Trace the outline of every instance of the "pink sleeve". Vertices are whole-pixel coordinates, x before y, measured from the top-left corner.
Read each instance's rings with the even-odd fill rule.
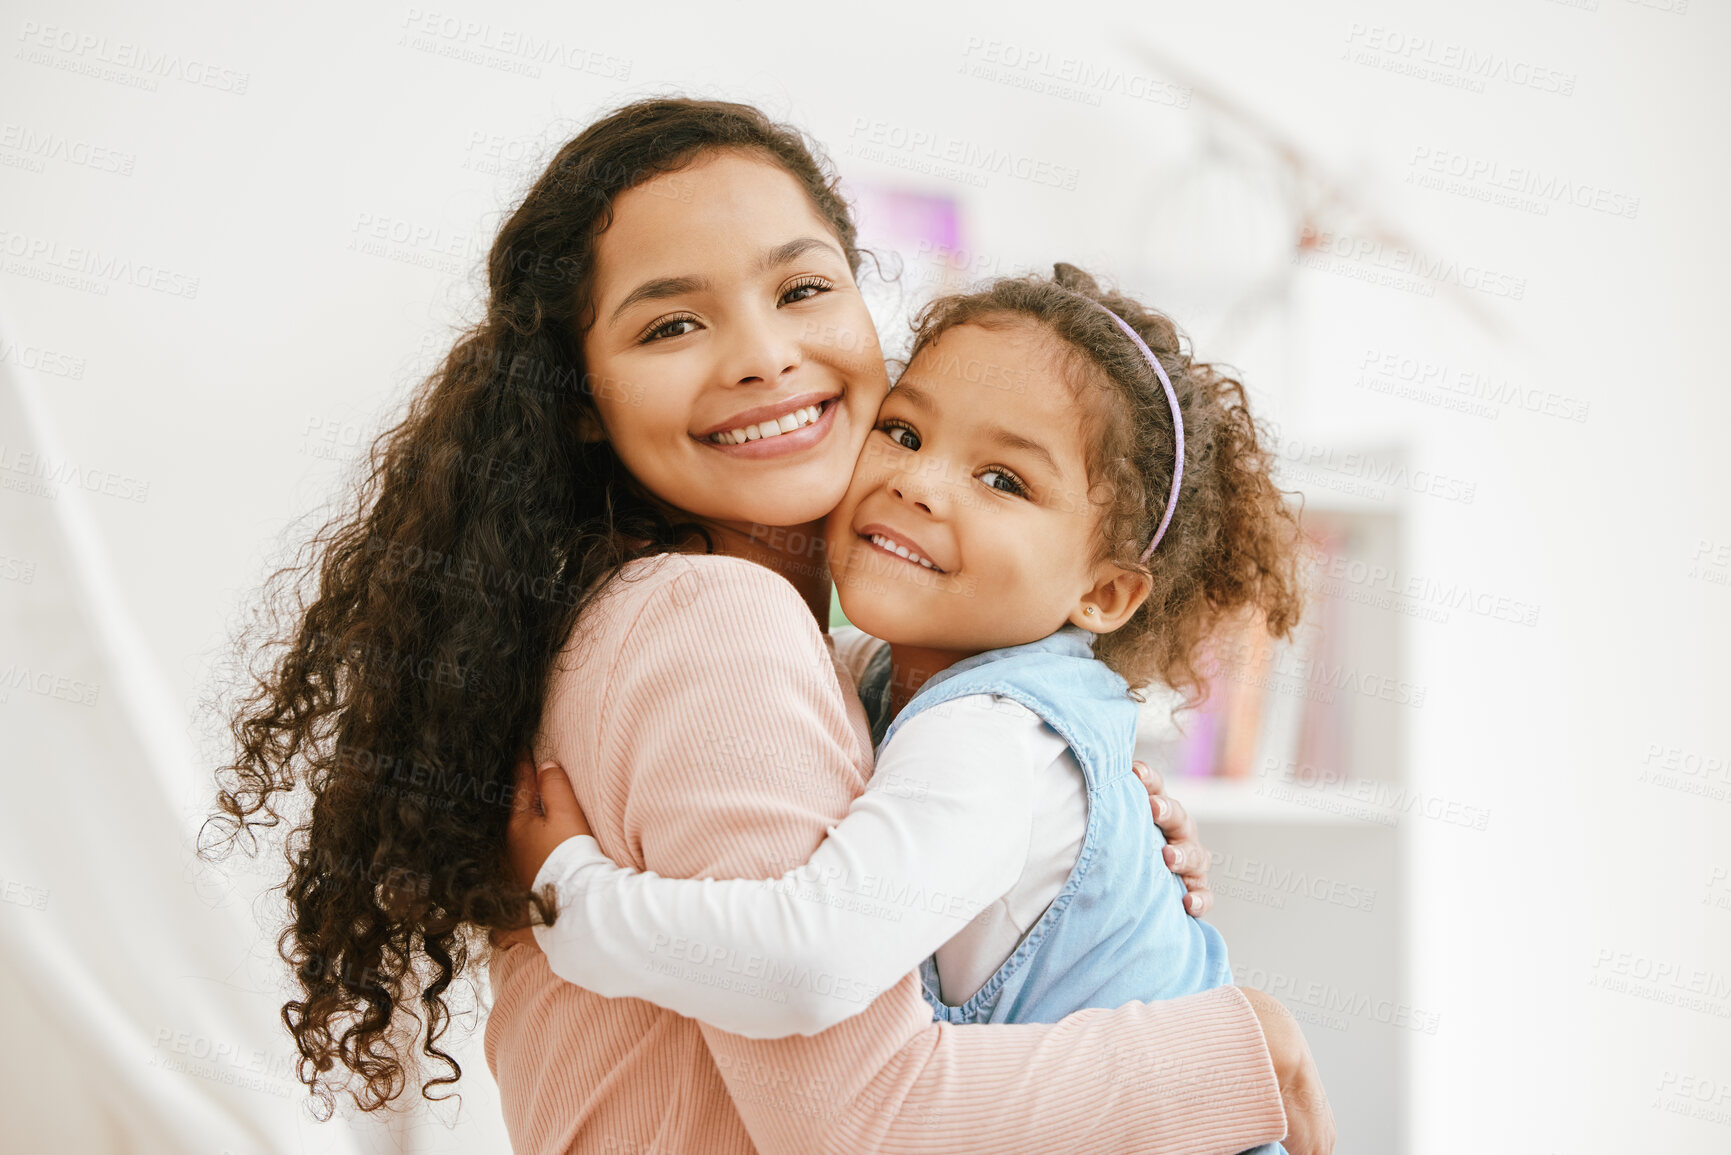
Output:
[[[935,1023],[911,973],[858,1015],[816,1036],[754,1041],[704,1026],[704,1036],[754,1144],[766,1155],[788,1153],[1090,1151],[1232,1152],[1282,1137],[1286,1124],[1271,1061],[1249,1002],[1233,987],[1163,1003],[1081,1012],[1056,1024],[958,1027]],[[616,799],[629,857],[667,877],[774,877],[806,859],[864,784],[870,760],[820,635],[793,587],[768,570],[735,558],[675,559],[691,569],[648,597],[619,650],[607,686],[600,754],[625,795]]]

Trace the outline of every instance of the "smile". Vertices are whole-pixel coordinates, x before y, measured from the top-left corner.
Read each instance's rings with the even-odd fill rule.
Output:
[[[879,549],[938,573],[946,572],[935,564],[918,553],[880,533],[869,533],[862,536],[874,546]]]
[[[710,434],[708,440],[714,444],[727,445],[737,445],[752,441],[771,439],[816,424],[831,403],[827,401],[798,408],[779,417]]]

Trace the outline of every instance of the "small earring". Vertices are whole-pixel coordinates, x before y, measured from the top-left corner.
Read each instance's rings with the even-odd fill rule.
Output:
[[[1096,607],[1092,606],[1088,606],[1084,608],[1084,613],[1087,615],[1094,615],[1097,611]]]

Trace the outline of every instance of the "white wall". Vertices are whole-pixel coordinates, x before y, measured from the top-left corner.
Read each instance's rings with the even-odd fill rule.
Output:
[[[319,456],[324,433],[349,455],[426,366],[446,325],[471,307],[480,252],[528,170],[476,171],[489,137],[557,143],[604,106],[669,89],[752,100],[820,137],[850,181],[914,179],[862,154],[878,123],[966,149],[1006,148],[1076,171],[1073,192],[998,174],[982,189],[921,177],[967,198],[976,245],[1002,268],[1065,258],[1111,270],[1197,317],[1257,268],[1282,268],[1258,178],[1199,177],[1182,161],[1203,137],[1203,100],[1137,100],[1153,71],[1134,54],[1145,43],[1279,129],[1378,215],[1446,259],[1521,279],[1520,300],[1470,290],[1426,296],[1305,268],[1287,287],[1285,319],[1255,335],[1221,338],[1287,436],[1317,448],[1403,444],[1413,464],[1475,485],[1471,503],[1408,494],[1412,573],[1540,607],[1533,627],[1457,610],[1446,623],[1405,621],[1414,680],[1429,690],[1409,729],[1411,779],[1421,791],[1491,811],[1486,831],[1422,821],[1413,828],[1412,1002],[1441,1014],[1438,1033],[1412,1041],[1412,1151],[1710,1149],[1726,1143],[1731,1095],[1695,1105],[1701,1083],[1731,1084],[1731,729],[1724,720],[1731,613],[1731,517],[1722,436],[1731,412],[1716,343],[1728,304],[1727,13],[1699,0],[1464,3],[1177,3],[1099,5],[876,5],[871,22],[820,6],[471,4],[441,13],[592,48],[592,68],[527,78],[404,45],[410,8],[58,5],[10,9],[0,95],[0,159],[28,131],[127,154],[126,176],[50,158],[40,172],[0,166],[0,340],[77,357],[83,375],[30,371],[72,460],[149,484],[143,502],[90,494],[87,504],[150,656],[190,720],[238,607],[284,541],[284,525],[333,493],[342,465]],[[1356,386],[1370,349],[1430,359],[1590,404],[1584,423],[1502,406],[1488,419]],[[1633,219],[1557,202],[1543,215],[1405,183],[1421,150],[1468,154],[1640,199]],[[164,77],[153,92],[61,69],[74,55],[29,46],[37,25],[204,60],[248,74],[244,95]],[[95,249],[199,279],[195,300],[116,283],[104,295],[41,284],[16,270],[20,244]],[[1434,54],[1494,55],[1524,78],[1537,66],[1573,79],[1569,96],[1492,79],[1480,93],[1354,62],[1390,31]],[[1030,48],[1129,73],[1096,104],[1042,94],[965,72]],[[432,269],[349,250],[359,221],[404,220],[437,235],[393,251]],[[81,773],[34,724],[0,774]],[[1719,760],[1718,772],[1641,780],[1652,748]],[[53,1133],[37,1090],[0,1085],[7,1114]],[[1653,968],[1708,988],[1696,1010],[1674,1005],[1680,988],[1618,972]],[[40,704],[15,695],[0,710],[5,734]],[[182,767],[187,812],[204,797],[202,770]],[[71,840],[101,833],[55,814]]]

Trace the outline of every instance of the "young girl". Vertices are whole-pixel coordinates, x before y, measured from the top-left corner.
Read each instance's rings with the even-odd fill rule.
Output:
[[[1224,942],[1211,926],[1184,914],[1182,885],[1158,860],[1160,834],[1146,821],[1146,793],[1131,771],[1139,687],[1155,681],[1196,692],[1200,647],[1226,617],[1255,610],[1279,636],[1297,624],[1296,522],[1274,485],[1239,383],[1182,353],[1173,324],[1062,264],[1051,278],[1010,279],[927,308],[906,372],[883,404],[846,496],[827,521],[825,548],[845,613],[866,633],[839,640],[881,742],[872,783],[810,859],[776,881],[668,879],[613,866],[590,837],[561,773],[542,772],[543,818],[525,810],[514,819],[513,845],[556,846],[535,877],[558,890],[558,919],[533,931],[555,974],[606,996],[640,998],[749,1037],[818,1033],[851,1016],[918,962],[937,1018],[955,1023],[1050,1022],[1078,1009],[1176,997],[1230,982]],[[765,751],[765,775],[798,775]],[[720,435],[743,443],[763,434],[749,427]]]

